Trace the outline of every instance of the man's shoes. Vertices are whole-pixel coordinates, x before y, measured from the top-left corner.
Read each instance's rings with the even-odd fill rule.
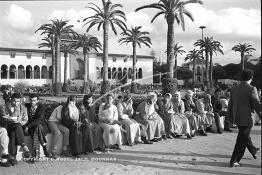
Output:
[[[43,149],[45,157],[51,158],[52,156],[53,155],[48,152],[48,149],[46,145],[42,147],[44,148]]]
[[[168,139],[173,139],[173,136],[169,134],[167,136]]]
[[[1,157],[3,159],[12,159],[12,155],[11,157],[9,154],[2,154]]]
[[[207,136],[207,133],[203,130],[201,130],[199,131],[200,135],[205,136]]]
[[[253,155],[252,155],[254,159],[258,159],[257,158],[256,154],[259,152],[259,148],[256,148],[256,153]]]
[[[191,135],[189,133],[187,134],[186,135],[187,139],[192,139]]]
[[[144,142],[143,140],[144,144],[153,144],[153,142],[148,140],[144,140]]]
[[[24,151],[23,155],[24,155],[25,158],[32,158],[32,156],[30,152],[31,151]]]
[[[50,153],[52,154],[52,158],[55,159],[59,158],[58,157],[58,154],[54,152]]]
[[[233,167],[231,168],[236,167],[240,167],[240,164],[237,162],[233,162],[235,163],[230,163],[230,167]]]
[[[18,160],[17,162],[16,158],[15,158],[8,159],[8,163],[9,161],[13,167],[14,166],[18,164]]]
[[[229,128],[225,128],[224,131],[230,132],[234,131],[233,130]]]
[[[0,167],[9,167],[13,165],[8,161],[4,162],[0,162]]]
[[[217,130],[218,135],[219,134],[222,134],[222,131],[221,130]]]

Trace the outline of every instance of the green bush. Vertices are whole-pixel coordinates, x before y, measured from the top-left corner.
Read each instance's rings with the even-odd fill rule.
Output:
[[[69,92],[70,90],[70,85],[67,83],[63,83],[62,91],[65,92]]]
[[[163,79],[162,82],[162,94],[164,94],[169,93],[174,94],[177,89],[178,85],[177,79],[173,78],[172,78],[167,77]]]
[[[110,92],[110,82],[108,81],[102,81],[101,86],[101,94],[104,94],[108,92],[109,90]]]
[[[22,82],[17,82],[14,86],[14,91],[20,93],[24,93],[26,89],[29,85],[28,83]]]

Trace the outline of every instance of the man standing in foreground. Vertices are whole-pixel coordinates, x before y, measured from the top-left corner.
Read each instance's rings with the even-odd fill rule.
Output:
[[[260,116],[261,108],[258,95],[257,89],[250,84],[252,80],[254,74],[252,70],[244,70],[241,76],[243,81],[238,85],[232,88],[229,103],[228,109],[228,113],[229,117],[234,117],[236,123],[239,130],[234,149],[230,162],[230,167],[239,167],[240,165],[239,163],[243,156],[246,148],[247,148],[252,155],[255,160],[258,149],[252,143],[250,135],[251,129],[253,125],[252,114],[255,111]]]

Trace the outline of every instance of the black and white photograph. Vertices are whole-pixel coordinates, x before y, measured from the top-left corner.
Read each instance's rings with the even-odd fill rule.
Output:
[[[80,175],[248,175],[261,175],[261,0],[37,0],[0,0],[0,171],[0,175]]]

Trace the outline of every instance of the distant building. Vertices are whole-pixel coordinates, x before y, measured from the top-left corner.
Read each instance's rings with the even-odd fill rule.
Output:
[[[199,84],[199,85],[204,83],[203,78],[205,71],[205,60],[200,59],[196,59],[195,62],[196,62],[195,67],[195,84]],[[192,71],[193,73],[193,61],[188,62],[181,65],[183,66],[181,67],[186,68]],[[192,82],[192,79],[190,79],[189,82]]]
[[[40,86],[44,84],[52,84],[52,63],[51,54],[50,50],[31,49],[11,48],[0,48],[0,70],[1,68],[0,84],[9,85],[13,85],[18,82],[22,81],[31,85],[35,85]],[[124,75],[127,75],[127,81],[130,82],[131,80],[132,66],[133,61],[132,59],[132,55],[120,54],[109,54],[108,61],[108,77],[109,81],[113,82],[117,82],[122,79]],[[143,84],[149,84],[153,83],[153,56],[137,55],[136,74],[137,82]],[[78,55],[69,55],[68,63],[69,67],[68,71],[66,76],[68,80],[72,80],[77,84],[82,85],[83,80],[84,76],[84,66],[83,55],[80,51]],[[88,75],[90,80],[99,84],[102,80],[103,65],[102,58],[102,53],[90,53],[88,56]],[[60,69],[61,73],[61,82],[65,81],[64,80],[64,64],[65,60],[62,53],[61,56],[61,65]]]

